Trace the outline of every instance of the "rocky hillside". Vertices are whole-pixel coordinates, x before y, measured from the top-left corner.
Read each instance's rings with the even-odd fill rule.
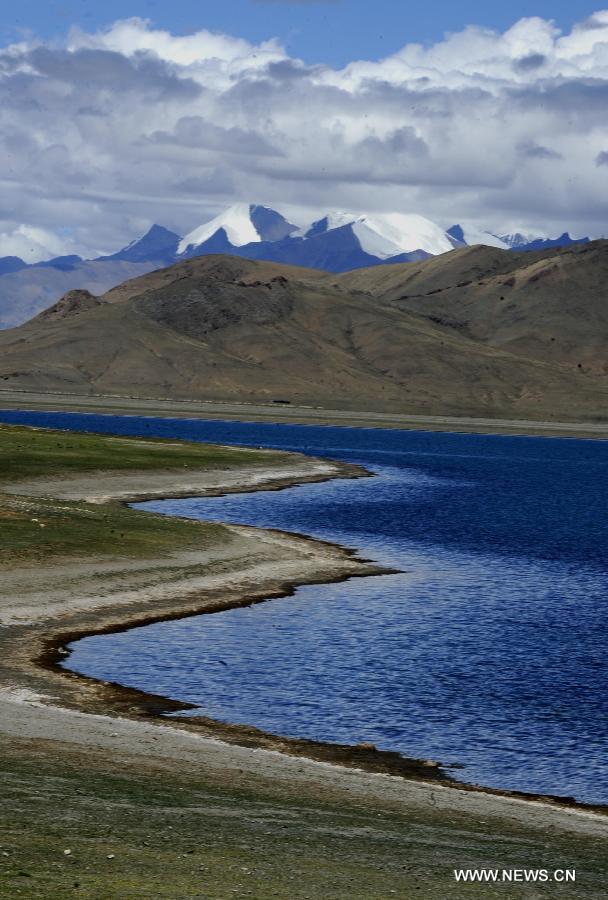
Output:
[[[0,385],[13,388],[160,397],[253,401],[285,400],[295,403],[351,409],[552,419],[587,419],[608,417],[608,318],[605,290],[608,274],[608,241],[569,248],[522,254],[486,247],[466,248],[420,262],[373,268],[340,275],[227,256],[197,257],[129,281],[98,298],[84,292],[70,294],[54,307],[19,328],[0,333]]]

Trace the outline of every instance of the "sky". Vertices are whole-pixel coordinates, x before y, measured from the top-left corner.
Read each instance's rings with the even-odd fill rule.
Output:
[[[307,62],[343,66],[355,59],[379,59],[412,42],[434,43],[446,33],[459,31],[469,23],[502,31],[522,17],[537,16],[555,20],[561,28],[570,28],[575,22],[588,17],[599,8],[596,2],[581,0],[538,0],[534,3],[518,0],[502,3],[474,0],[429,0],[420,3],[407,0],[174,0],[26,0],[21,0],[0,16],[0,37],[10,42],[28,30],[47,39],[57,38],[72,24],[89,31],[106,26],[117,20],[132,17],[149,18],[159,27],[180,34],[206,29],[226,33],[258,43],[272,36],[278,38],[289,54]]]
[[[417,3],[359,0],[179,0],[22,0],[0,16],[0,256],[15,254],[31,261],[67,251],[90,255],[118,249],[156,221],[183,234],[235,201],[256,202],[280,208],[303,222],[326,210],[415,212],[448,227],[457,222],[502,233],[517,230],[535,234],[604,235],[607,227],[608,151],[608,11],[583,1],[491,4],[470,0]]]

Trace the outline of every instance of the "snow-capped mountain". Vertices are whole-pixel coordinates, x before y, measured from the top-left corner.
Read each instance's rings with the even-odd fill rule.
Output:
[[[304,228],[298,228],[279,213],[266,207],[247,204],[236,204],[215,218],[193,230],[180,241],[178,251],[180,258],[214,253],[232,253],[236,255],[340,272],[359,267],[381,264],[387,261],[410,261],[446,252],[454,248],[455,243],[441,227],[421,216],[397,213],[361,214],[333,210]]]
[[[590,237],[572,238],[568,232],[564,233],[555,238],[540,237],[531,235],[514,234],[504,236],[503,239],[508,245],[509,249],[523,251],[543,250],[558,247],[566,247],[578,243],[589,243]]]
[[[146,235],[106,259],[134,262],[156,262],[167,265],[179,259],[214,253],[225,253],[338,272],[388,262],[406,262],[444,253],[459,247],[479,244],[502,249],[532,250],[567,245],[575,242],[567,233],[553,240],[519,232],[505,235],[497,235],[469,224],[457,224],[446,230],[429,219],[416,214],[392,213],[363,214],[334,210],[302,228],[298,228],[277,211],[265,206],[238,202],[215,217],[192,230],[181,239],[174,233],[155,224]]]
[[[349,228],[357,240],[362,251],[381,260],[386,260],[394,257],[419,251],[429,255],[436,255],[453,249],[453,244],[444,230],[430,220],[418,215],[395,213],[368,215],[355,215],[335,210],[313,224],[301,235],[305,238],[315,237],[337,229]]]
[[[298,229],[279,213],[267,207],[251,204],[240,203],[234,205],[210,221],[198,227],[186,235],[179,243],[177,252],[179,256],[200,255],[204,252],[228,252],[227,248],[239,248],[252,244],[279,241]]]
[[[470,225],[456,225],[446,231],[430,219],[416,214],[390,213],[365,214],[334,210],[300,228],[288,221],[280,212],[261,205],[238,203],[192,230],[182,238],[156,225],[142,238],[108,258],[132,262],[155,261],[165,265],[180,259],[215,253],[224,253],[337,272],[389,262],[409,262],[440,254],[462,246],[481,244],[502,249],[537,249],[527,241],[532,235],[515,234],[498,236]]]
[[[85,288],[99,294],[129,278],[199,255],[222,253],[336,272],[389,263],[412,262],[467,246],[481,244],[507,251],[541,250],[589,241],[587,237],[574,240],[567,232],[553,239],[519,232],[498,235],[470,224],[457,224],[446,230],[421,215],[400,213],[379,213],[367,214],[332,210],[300,229],[279,212],[261,205],[239,202],[182,237],[160,225],[153,225],[146,234],[114,253],[86,261],[75,255],[58,257],[32,264],[10,255],[0,256],[0,328],[16,325],[53,303],[65,292],[75,288]]]
[[[500,235],[499,238],[509,249],[517,249],[528,245],[538,240],[542,239],[538,234],[516,232]]]
[[[572,238],[567,231],[555,238],[541,237],[531,233],[523,233],[519,232],[497,235],[487,231],[481,231],[472,226],[455,225],[446,232],[456,241],[458,246],[479,244],[503,249],[521,251],[528,251],[549,249],[557,247],[566,247],[576,243],[586,243],[590,242],[590,237]]]
[[[452,238],[456,246],[465,246],[482,245],[494,247],[501,249],[511,249],[505,240],[487,231],[480,230],[471,225],[455,225],[447,230],[447,234]]]

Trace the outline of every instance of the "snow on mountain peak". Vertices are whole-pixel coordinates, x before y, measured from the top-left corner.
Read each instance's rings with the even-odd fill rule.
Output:
[[[293,236],[310,237],[350,225],[364,252],[381,259],[386,259],[406,253],[422,250],[432,255],[453,250],[453,245],[443,229],[428,219],[419,215],[395,213],[356,214],[339,211],[332,211],[306,228],[301,229]]]
[[[296,230],[292,236],[306,238],[315,236],[354,223],[359,215],[335,210],[329,212],[322,217],[311,222]]]
[[[230,244],[236,248],[247,244],[261,241],[261,237],[253,225],[251,218],[252,205],[238,202],[210,221],[200,226],[189,233],[181,240],[177,250],[180,255],[190,248],[198,246],[213,237],[219,230],[223,229]]]
[[[481,245],[493,247],[500,249],[509,249],[509,245],[504,239],[489,232],[470,225],[458,225],[448,229],[447,233],[458,240],[469,246],[477,245]]]
[[[382,259],[419,250],[435,255],[452,250],[453,246],[444,230],[430,220],[415,214],[388,213],[361,217],[355,222],[353,229],[364,251]]]
[[[518,247],[526,245],[543,238],[538,234],[516,232],[514,233],[503,234],[498,236],[500,240],[504,243],[507,248],[515,249]]]
[[[295,227],[285,220],[283,216],[268,207],[238,202],[211,220],[188,233],[179,243],[178,254],[197,248],[215,236],[220,230],[224,231],[227,240],[232,247],[238,247],[267,240],[279,240],[294,231]]]

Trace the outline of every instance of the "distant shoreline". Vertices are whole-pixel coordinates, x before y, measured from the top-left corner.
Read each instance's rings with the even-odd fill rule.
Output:
[[[440,415],[401,414],[367,411],[328,409],[281,402],[261,403],[241,403],[218,401],[142,398],[111,395],[87,395],[0,389],[0,411],[47,412],[63,412],[172,418],[225,419],[244,422],[268,422],[273,423],[391,429],[442,432],[555,437],[608,440],[608,415],[604,421],[586,422],[536,421],[472,416],[468,417]]]

